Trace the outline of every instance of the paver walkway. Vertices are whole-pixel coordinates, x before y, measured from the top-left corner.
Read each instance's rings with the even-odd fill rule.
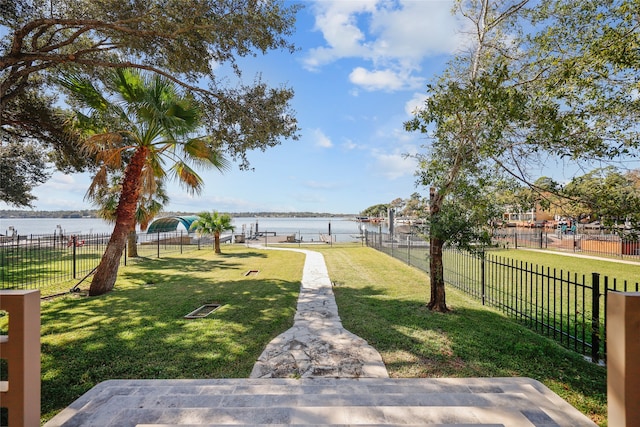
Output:
[[[376,377],[387,378],[388,374],[380,354],[363,339],[344,329],[341,322],[334,296],[332,286],[322,254],[314,251],[294,249],[283,249],[301,252],[306,255],[300,292],[293,327],[277,337],[267,346],[255,365],[250,378],[287,378],[332,377],[351,378]]]
[[[365,425],[369,426],[386,425],[529,427],[595,427],[594,423],[539,382],[528,378],[390,379],[379,354],[363,340],[347,331],[341,325],[323,257],[318,252],[302,251],[307,255],[294,326],[269,344],[253,368],[251,379],[167,380],[110,380],[98,384],[49,421],[44,427],[137,427],[251,425]]]

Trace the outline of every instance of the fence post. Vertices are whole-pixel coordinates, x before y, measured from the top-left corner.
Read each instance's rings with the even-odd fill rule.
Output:
[[[640,399],[640,366],[637,359],[640,354],[640,342],[637,338],[637,326],[640,321],[640,297],[637,293],[617,292],[610,292],[608,296],[606,311],[607,323],[607,341],[608,353],[607,364],[608,368],[607,379],[608,423],[612,426],[628,427],[637,426],[640,418],[640,407],[638,403]]]
[[[158,232],[157,237],[157,258],[160,258],[160,232]]]
[[[486,254],[484,250],[481,253],[481,293],[482,305],[485,305],[485,289],[486,285],[485,276],[485,260]]]
[[[76,246],[77,240],[77,236],[73,235],[72,238],[72,256],[73,262],[72,275],[73,279],[76,279],[76,272],[77,268],[76,264],[77,260],[76,253],[77,244]]]
[[[543,249],[543,231],[541,228],[540,233],[540,249]]]
[[[182,243],[183,233],[181,229],[180,234],[180,254],[184,253],[183,252],[183,241]]]
[[[517,233],[517,229],[514,233],[514,249],[517,249],[518,248]]]
[[[392,234],[389,234],[389,236],[391,244],[391,257],[394,257],[394,239]]]
[[[593,363],[599,363],[600,333],[600,303],[599,305],[600,297],[600,274],[594,272],[592,275],[592,315],[591,348],[591,358]]]
[[[7,361],[6,370],[7,377],[0,381],[0,400],[3,408],[7,408],[7,425],[12,426],[36,427],[40,426],[41,405],[40,395],[41,387],[41,360],[40,327],[41,323],[40,306],[40,290],[0,290],[0,309],[9,312],[8,333],[0,336],[0,351],[2,358]]]
[[[127,242],[124,247],[124,266],[127,266],[127,254],[128,242]]]

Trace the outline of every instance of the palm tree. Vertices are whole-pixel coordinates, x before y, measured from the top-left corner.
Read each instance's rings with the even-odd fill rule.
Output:
[[[127,256],[133,258],[138,257],[135,225],[140,225],[140,231],[146,231],[150,221],[157,216],[168,202],[169,198],[166,192],[163,181],[158,181],[155,186],[151,186],[143,187],[148,189],[153,187],[153,193],[147,194],[141,194],[136,211],[133,229],[129,231],[127,246]],[[122,173],[116,172],[110,177],[108,186],[95,188],[92,194],[87,194],[85,198],[91,200],[98,208],[97,212],[99,216],[109,222],[116,222],[116,212],[120,195],[122,190]]]
[[[220,236],[223,231],[233,231],[235,227],[231,225],[232,220],[231,216],[227,214],[220,215],[216,210],[211,213],[205,212],[198,214],[198,219],[191,224],[190,230],[196,231],[200,236],[205,235],[214,235],[214,246],[216,255],[221,253],[220,242]]]
[[[123,171],[122,186],[116,210],[114,230],[90,286],[89,295],[99,295],[110,291],[114,287],[120,260],[129,233],[135,225],[136,210],[142,194],[153,194],[152,187],[167,177],[177,179],[189,192],[199,194],[203,186],[202,180],[190,164],[206,167],[214,167],[221,171],[227,168],[228,163],[211,137],[207,136],[193,137],[200,127],[201,114],[198,104],[187,94],[182,94],[174,83],[160,76],[146,75],[139,70],[127,69],[117,69],[106,74],[103,88],[111,94],[111,98],[105,97],[90,80],[74,75],[66,75],[59,82],[69,90],[70,96],[81,105],[88,108],[88,113],[77,112],[70,127],[84,136],[86,149],[96,157],[98,168],[88,191],[88,195],[107,185],[108,172],[113,171]]]

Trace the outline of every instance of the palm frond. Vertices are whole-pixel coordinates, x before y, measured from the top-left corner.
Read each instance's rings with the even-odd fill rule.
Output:
[[[108,168],[112,170],[120,170],[124,168],[124,164],[122,156],[122,149],[118,148],[107,148],[97,152],[96,156],[96,160],[101,163]]]
[[[92,81],[78,74],[67,73],[61,75],[57,80],[61,86],[69,90],[72,97],[91,108],[98,111],[104,111],[109,107],[109,102],[105,99],[100,91],[94,86]]]
[[[111,76],[110,84],[122,98],[126,104],[136,104],[141,102],[145,98],[147,85],[142,73],[138,69],[122,68],[116,68]]]
[[[182,147],[185,153],[189,159],[195,162],[200,166],[205,167],[213,167],[222,172],[229,170],[231,166],[231,162],[223,155],[221,150],[217,149],[212,143],[210,137],[201,137],[188,140]]]
[[[108,181],[108,171],[106,167],[102,165],[97,171],[93,178],[87,191],[85,195],[85,200],[95,200],[101,188],[107,187]]]
[[[200,194],[202,189],[204,185],[204,182],[200,176],[191,168],[183,161],[177,161],[171,168],[173,175],[184,188],[191,194]]]

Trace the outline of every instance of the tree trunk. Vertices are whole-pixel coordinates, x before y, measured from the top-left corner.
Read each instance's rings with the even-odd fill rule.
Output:
[[[116,212],[116,218],[115,227],[90,286],[89,295],[94,297],[111,291],[115,284],[121,256],[125,247],[128,233],[135,227],[135,214],[140,192],[139,183],[147,152],[146,147],[140,147],[136,151],[125,171],[120,199]]]
[[[430,238],[430,279],[431,291],[430,300],[427,306],[430,310],[441,312],[448,312],[449,310],[446,305],[445,284],[443,274],[443,265],[442,256],[443,240],[436,237],[432,236]]]
[[[220,241],[220,234],[219,232],[215,232],[214,235],[214,241],[215,253],[217,254],[221,254]]]
[[[446,305],[445,287],[443,269],[442,251],[445,241],[436,235],[438,227],[433,225],[438,223],[438,217],[443,200],[440,194],[438,194],[434,188],[430,188],[430,247],[429,251],[430,255],[430,283],[431,291],[430,300],[427,306],[428,309],[439,312],[448,312],[449,310]]]
[[[128,240],[127,244],[128,248],[127,255],[130,258],[136,258],[139,256],[137,250],[137,235],[135,229],[134,230],[129,232],[128,236]]]

